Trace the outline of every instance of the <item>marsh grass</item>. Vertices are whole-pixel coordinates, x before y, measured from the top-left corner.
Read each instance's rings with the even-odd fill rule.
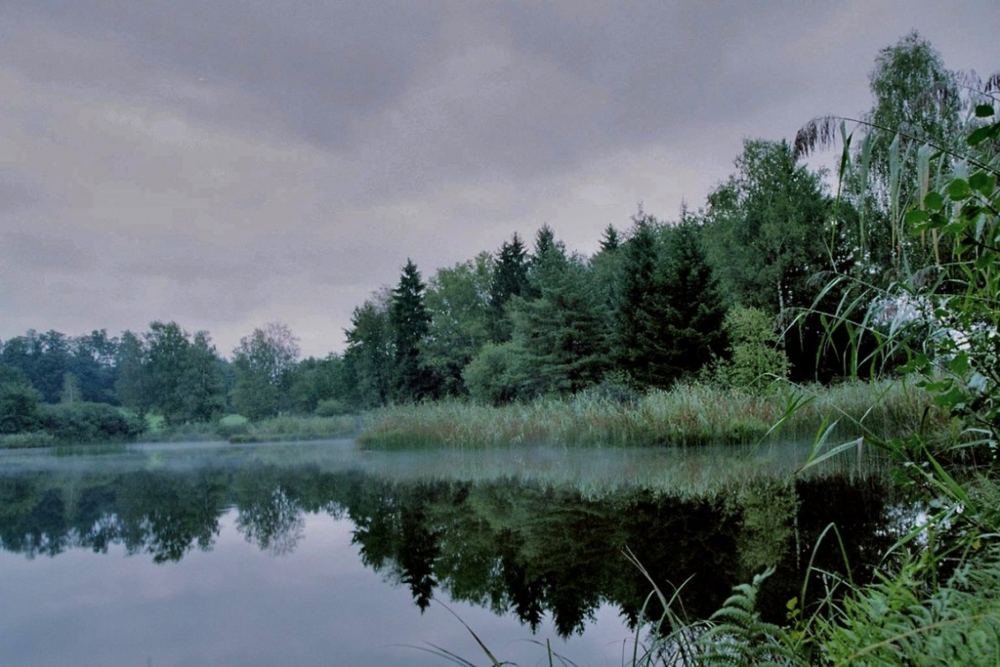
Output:
[[[19,433],[0,436],[0,448],[17,449],[48,447],[54,446],[58,443],[58,439],[51,434],[45,431],[35,431],[33,432]]]
[[[228,441],[232,443],[253,443],[273,441],[301,441],[342,438],[356,435],[359,429],[359,417],[355,415],[343,415],[327,417],[315,416],[284,415],[253,422],[239,415],[227,415],[214,422],[201,422],[167,425],[155,419],[146,421],[152,425],[141,438],[144,442],[193,442]]]
[[[315,416],[280,416],[246,424],[245,430],[225,434],[229,441],[235,443],[297,441],[340,438],[351,436],[357,433],[359,420],[355,415],[340,415],[327,417]]]
[[[766,393],[721,389],[701,384],[682,384],[668,391],[651,391],[630,404],[587,395],[564,398],[548,398],[498,407],[455,401],[388,407],[368,414],[359,441],[364,447],[391,448],[448,446],[475,448],[544,443],[571,445],[623,446],[747,444],[769,439],[810,438],[821,424],[833,425],[831,436],[844,438],[872,435],[884,438],[925,428],[945,430],[949,423],[943,412],[935,409],[925,394],[900,383],[873,383],[853,382],[835,386],[794,388]]]

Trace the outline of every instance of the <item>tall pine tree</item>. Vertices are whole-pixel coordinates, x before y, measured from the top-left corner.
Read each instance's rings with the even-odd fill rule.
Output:
[[[701,244],[699,227],[693,222],[684,222],[672,228],[664,228],[650,217],[638,217],[630,240],[625,244],[615,341],[615,356],[620,366],[638,381],[649,386],[666,387],[687,373],[696,371],[716,352],[722,350],[721,325],[725,310],[715,280]]]
[[[519,236],[515,233],[511,241],[503,243],[497,257],[494,271],[491,282],[489,299],[491,315],[490,333],[493,341],[501,342],[511,339],[511,325],[505,308],[512,297],[524,295],[528,290],[528,265],[526,249]]]
[[[651,217],[638,215],[631,236],[623,247],[620,294],[618,299],[614,351],[614,355],[618,365],[636,380],[645,384],[656,384],[652,372],[658,329],[655,302],[658,296],[657,273],[658,254],[656,233],[654,229],[655,222]]]
[[[397,400],[407,402],[435,396],[436,390],[434,376],[421,359],[421,343],[429,331],[430,318],[424,300],[425,287],[415,264],[408,259],[397,286],[393,291],[389,314],[394,347],[394,370],[393,397]]]
[[[685,221],[667,230],[667,245],[660,266],[657,283],[664,287],[662,306],[659,310],[662,325],[661,336],[663,347],[659,360],[657,374],[666,382],[698,370],[725,346],[722,328],[725,309],[717,281],[707,260],[700,236],[700,228],[692,221]]]

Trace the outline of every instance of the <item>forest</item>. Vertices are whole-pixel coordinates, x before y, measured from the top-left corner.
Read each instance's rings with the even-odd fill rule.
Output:
[[[627,401],[652,391],[698,386],[719,392],[764,393],[791,383],[833,384],[885,375],[891,367],[875,333],[867,336],[832,324],[828,315],[849,300],[858,279],[871,289],[886,289],[908,279],[920,267],[947,265],[955,247],[937,230],[912,233],[906,209],[949,170],[968,133],[990,125],[973,110],[991,95],[995,81],[980,82],[971,74],[947,69],[933,46],[914,32],[880,52],[870,76],[872,105],[851,135],[833,116],[807,123],[793,141],[747,139],[731,173],[696,210],[683,206],[676,219],[657,218],[640,207],[629,222],[608,225],[593,256],[571,252],[547,223],[529,241],[515,234],[497,249],[434,272],[425,282],[416,264],[407,260],[394,286],[380,289],[353,311],[343,354],[301,359],[295,336],[285,325],[270,322],[244,337],[230,355],[221,354],[206,331],[189,332],[176,322],[152,322],[146,331],[110,335],[105,329],[78,336],[34,331],[0,342],[0,434],[47,434],[63,440],[133,438],[150,427],[216,423],[220,419],[260,421],[282,415],[338,416],[379,408],[451,400],[493,406],[586,394]],[[887,331],[907,305],[894,298],[868,302],[870,317]],[[840,141],[845,152],[836,173],[808,165],[808,156]],[[944,143],[934,155],[921,142],[928,137]],[[891,138],[878,128],[906,128]]]

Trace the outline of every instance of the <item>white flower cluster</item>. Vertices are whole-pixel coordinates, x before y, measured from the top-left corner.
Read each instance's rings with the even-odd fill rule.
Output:
[[[896,294],[875,300],[871,305],[873,313],[873,322],[878,326],[887,326],[893,329],[897,329],[913,323],[934,323],[933,306],[926,297],[913,295],[905,292]]]

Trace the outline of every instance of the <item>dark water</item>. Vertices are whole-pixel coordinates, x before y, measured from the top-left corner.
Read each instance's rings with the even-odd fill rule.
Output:
[[[398,665],[446,664],[414,647],[434,643],[484,663],[474,640],[448,609],[461,616],[500,657],[524,665],[543,664],[544,650],[531,642],[551,640],[554,649],[584,665],[617,665],[651,585],[622,553],[629,548],[666,591],[686,581],[682,597],[685,612],[692,618],[706,617],[728,595],[730,587],[773,563],[779,567],[762,592],[764,614],[780,620],[787,600],[798,594],[816,538],[832,521],[843,535],[854,577],[863,579],[895,534],[901,511],[890,503],[877,475],[831,474],[789,482],[787,474],[802,450],[791,446],[737,456],[735,450],[662,451],[533,449],[483,453],[360,453],[348,441],[302,445],[212,446],[204,444],[136,447],[82,454],[0,452],[0,665]],[[817,551],[817,566],[843,571],[843,556],[831,541]]]

